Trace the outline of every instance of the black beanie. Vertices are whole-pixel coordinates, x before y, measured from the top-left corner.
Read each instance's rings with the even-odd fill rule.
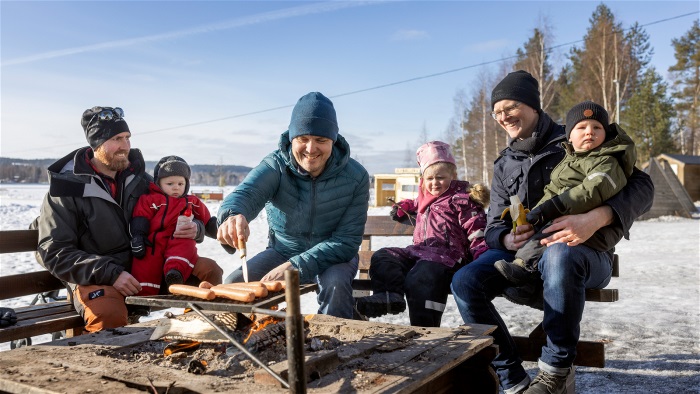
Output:
[[[498,83],[492,92],[491,99],[492,110],[498,101],[509,99],[523,103],[538,111],[541,111],[540,100],[540,95],[538,81],[529,73],[523,70],[519,70],[510,73]]]
[[[610,135],[611,136],[607,111],[601,106],[591,101],[585,101],[572,107],[568,112],[566,118],[566,140],[569,140],[572,129],[580,122],[587,119],[591,119],[596,120],[602,124],[606,134],[606,141]]]
[[[191,175],[191,169],[184,159],[175,155],[171,156],[166,156],[159,161],[154,168],[154,182],[158,185],[159,179],[171,176],[180,176],[184,177],[186,181],[186,185],[184,194],[187,194],[189,190],[190,184],[189,180]]]
[[[130,132],[129,128],[126,122],[121,115],[118,115],[117,110],[123,113],[121,110],[110,107],[103,107],[97,106],[90,109],[85,110],[81,119],[81,124],[85,133],[87,142],[94,150],[111,138],[123,132]],[[100,114],[103,111],[112,117],[110,120],[100,120]]]
[[[312,92],[305,95],[299,99],[293,110],[289,128],[289,141],[301,135],[312,135],[328,138],[336,142],[339,130],[337,123],[336,114],[333,104],[329,99],[319,92]]]

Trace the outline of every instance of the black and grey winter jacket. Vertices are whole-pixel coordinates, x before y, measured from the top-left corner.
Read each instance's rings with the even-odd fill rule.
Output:
[[[40,216],[35,223],[39,233],[39,243],[37,258],[42,265],[55,276],[69,285],[112,285],[123,270],[130,270],[131,258],[129,227],[132,211],[140,195],[147,192],[151,177],[145,173],[143,156],[138,149],[131,149],[129,154],[130,168],[121,172],[117,180],[119,201],[115,201],[86,159],[86,146],[75,151],[51,165],[48,170],[50,189],[42,204]]]

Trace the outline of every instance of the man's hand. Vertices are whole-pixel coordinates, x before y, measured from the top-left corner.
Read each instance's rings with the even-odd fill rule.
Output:
[[[513,251],[516,251],[522,247],[528,239],[534,235],[534,230],[533,225],[527,224],[517,226],[515,232],[512,232],[505,235],[502,242],[506,249]]]
[[[136,294],[141,291],[141,285],[129,272],[123,271],[119,276],[112,286],[124,296],[131,296]]]
[[[284,280],[284,272],[287,270],[293,270],[294,268],[291,262],[287,261],[269,272],[260,280],[263,281],[269,281]]]
[[[179,224],[173,234],[173,237],[178,238],[195,239],[197,235],[197,224],[193,222],[183,224]]]
[[[234,248],[238,248],[238,240],[240,239],[247,242],[250,232],[247,220],[243,215],[239,214],[227,218],[219,227],[217,233],[217,240],[222,244],[228,245]]]
[[[587,240],[599,229],[612,223],[613,219],[613,213],[611,208],[607,205],[603,205],[583,214],[575,215],[567,215],[554,219],[551,225],[543,229],[543,233],[550,235],[539,242],[543,245],[549,246],[555,243],[565,243],[569,246],[575,246],[583,243]]]

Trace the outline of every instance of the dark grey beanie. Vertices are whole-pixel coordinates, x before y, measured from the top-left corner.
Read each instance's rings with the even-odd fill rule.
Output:
[[[611,136],[607,111],[601,106],[591,101],[585,101],[572,107],[568,112],[566,118],[566,139],[568,142],[572,130],[576,124],[584,120],[589,119],[596,120],[602,124],[604,129],[606,132],[606,141],[610,135]]]
[[[159,179],[171,176],[181,176],[185,178],[186,182],[185,194],[188,193],[190,184],[189,180],[191,176],[191,169],[184,159],[174,155],[172,156],[167,156],[163,158],[156,164],[153,175],[155,183],[158,184]]]
[[[339,130],[337,123],[336,114],[333,104],[329,99],[319,92],[312,92],[305,95],[299,99],[293,110],[289,127],[289,140],[291,141],[295,138],[302,135],[312,135],[328,138],[336,142]]]
[[[94,150],[111,138],[123,132],[130,132],[129,128],[125,120],[119,115],[117,115],[117,110],[121,112],[121,109],[109,107],[94,106],[93,108],[85,110],[81,118],[81,125],[84,130],[87,142]],[[103,112],[111,115],[112,119],[108,120],[102,120],[99,114]]]
[[[506,99],[518,101],[525,104],[538,111],[541,111],[539,86],[538,81],[529,73],[523,70],[519,70],[510,73],[498,83],[492,92],[491,99],[492,110],[497,102]]]

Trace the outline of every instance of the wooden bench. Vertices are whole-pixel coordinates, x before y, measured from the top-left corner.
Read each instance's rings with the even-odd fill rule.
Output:
[[[392,220],[389,216],[369,216],[365,226],[362,244],[359,253],[359,279],[353,280],[353,287],[356,295],[369,295],[370,286],[369,273],[371,262],[371,257],[374,252],[372,248],[372,237],[403,236],[412,236],[414,227],[407,223],[399,223]],[[604,341],[590,341],[580,340],[577,346],[577,354],[574,364],[580,366],[596,367],[603,368],[605,364]],[[541,349],[546,341],[546,336],[540,323],[527,337],[519,336],[513,336],[521,357],[524,361],[537,361],[541,353]],[[593,302],[616,302],[619,297],[617,289],[586,289],[586,301]],[[617,255],[614,256],[612,277],[619,277],[619,261]]]
[[[17,308],[13,308],[17,315],[17,323],[8,327],[0,328],[0,343],[11,341],[20,341],[12,343],[12,348],[26,344],[31,344],[30,337],[38,335],[63,332],[66,337],[78,335],[83,331],[84,321],[78,314],[69,298],[57,301],[43,302]],[[65,289],[63,283],[45,270],[0,276],[0,299],[4,300],[12,298],[49,292]],[[34,230],[15,230],[11,231],[0,231],[0,253],[4,254],[36,251],[38,242],[38,232]],[[41,296],[34,299],[43,300]]]

